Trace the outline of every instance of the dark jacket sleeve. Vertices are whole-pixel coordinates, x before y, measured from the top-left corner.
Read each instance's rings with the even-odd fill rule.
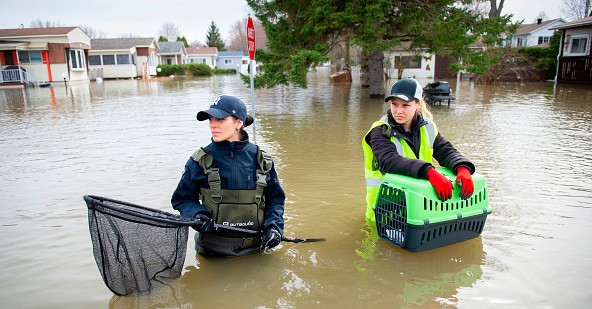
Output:
[[[266,230],[271,227],[275,227],[283,236],[284,226],[284,221],[283,217],[285,198],[285,194],[280,185],[277,173],[275,169],[275,164],[273,164],[271,169],[267,176],[267,185],[264,190],[265,200],[265,218],[263,226],[263,229]]]
[[[457,150],[453,147],[451,143],[443,138],[439,132],[435,139],[434,144],[434,158],[443,166],[451,170],[456,174],[457,172],[457,167],[464,166],[468,168],[472,175],[475,171],[475,167],[472,162],[467,159]]]
[[[206,181],[206,177],[202,168],[190,157],[185,166],[185,169],[178,185],[171,198],[171,203],[174,209],[180,212],[182,216],[193,217],[198,213],[210,214],[199,201],[200,187],[201,182]]]
[[[431,164],[422,160],[405,158],[397,153],[396,146],[382,132],[382,127],[377,127],[372,130],[370,134],[371,140],[368,141],[372,149],[374,155],[377,161],[379,170],[383,173],[393,173],[418,178],[427,178],[427,170],[431,165]],[[425,170],[426,177],[421,174]]]

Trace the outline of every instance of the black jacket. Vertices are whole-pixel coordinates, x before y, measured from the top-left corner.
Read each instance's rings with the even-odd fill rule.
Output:
[[[377,161],[379,170],[383,173],[391,173],[409,176],[416,178],[427,179],[427,175],[428,169],[433,165],[422,160],[406,158],[399,155],[394,144],[391,142],[390,137],[385,136],[386,129],[386,125],[374,128],[366,137],[366,140],[371,147],[374,155]],[[456,169],[460,166],[466,166],[473,174],[475,170],[474,165],[468,160],[446,140],[438,133],[433,144],[434,150],[433,156],[442,166],[452,170],[456,175]],[[387,115],[389,125],[393,128],[392,133],[396,138],[404,138],[417,157],[419,157],[420,139],[420,128],[427,123],[420,115],[413,123],[409,132],[405,131],[403,126],[396,123],[389,110]]]
[[[219,168],[222,189],[256,189],[256,179],[258,147],[247,140],[232,142],[225,141],[219,142],[213,142],[203,148],[206,152],[211,154],[213,158],[212,168]],[[190,157],[185,166],[185,170],[171,200],[173,208],[179,211],[183,216],[192,217],[198,212],[202,213],[207,212],[204,206],[199,202],[200,187],[209,188],[208,181],[203,169]],[[267,184],[264,190],[265,204],[263,229],[265,230],[273,226],[283,235],[284,221],[283,217],[285,194],[280,185],[274,164],[266,177]]]

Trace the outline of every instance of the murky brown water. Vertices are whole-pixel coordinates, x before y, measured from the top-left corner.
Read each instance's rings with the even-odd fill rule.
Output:
[[[327,243],[297,244],[285,243],[272,254],[259,254],[233,259],[205,259],[195,255],[191,238],[183,276],[145,296],[115,297],[104,285],[93,258],[83,194],[102,195],[173,212],[169,200],[189,155],[199,146],[209,143],[208,124],[195,121],[195,112],[208,106],[215,95],[230,94],[243,98],[250,109],[250,94],[236,76],[216,76],[211,78],[165,82],[111,81],[74,86],[67,95],[64,87],[0,91],[0,296],[3,308],[111,308],[296,307],[455,307],[583,307],[592,300],[592,244],[589,239],[592,229],[592,87],[580,85],[554,85],[550,83],[510,84],[487,86],[451,81],[458,99],[449,107],[435,105],[432,109],[441,133],[476,164],[478,172],[486,176],[493,213],[488,218],[482,236],[462,243],[420,253],[409,253],[380,240],[364,221],[364,184],[360,138],[387,107],[380,99],[372,99],[357,85],[329,85],[327,72],[322,70],[311,76],[309,89],[282,87],[257,91],[257,142],[274,155],[286,197],[286,235],[300,237],[327,237]]]

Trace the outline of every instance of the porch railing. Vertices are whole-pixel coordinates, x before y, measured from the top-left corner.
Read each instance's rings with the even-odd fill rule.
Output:
[[[571,56],[569,57],[561,57],[559,61],[558,81],[571,82],[592,82],[592,56]]]
[[[32,83],[39,84],[39,82],[34,75],[30,72],[25,71],[20,69],[5,69],[0,71],[0,83]]]

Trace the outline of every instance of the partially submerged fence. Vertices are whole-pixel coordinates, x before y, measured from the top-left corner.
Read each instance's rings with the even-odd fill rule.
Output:
[[[572,56],[568,57],[561,57],[559,61],[559,68],[557,78],[558,81],[569,82],[587,82],[592,83],[592,56]]]

